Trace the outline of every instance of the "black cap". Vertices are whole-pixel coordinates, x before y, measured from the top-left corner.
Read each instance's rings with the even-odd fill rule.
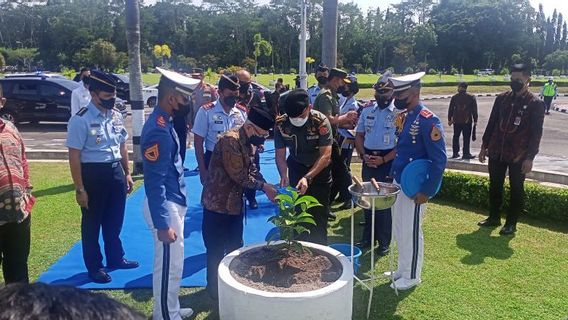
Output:
[[[526,75],[530,76],[531,74],[531,69],[529,65],[528,64],[518,63],[520,64],[515,64],[511,66],[511,68],[510,72],[521,72]]]
[[[109,74],[98,70],[92,70],[91,73],[89,83],[89,90],[92,91],[97,91],[97,90],[114,93],[116,90],[116,82],[113,77]]]
[[[348,76],[347,72],[346,72],[343,70],[335,68],[332,68],[329,74],[329,75],[328,79],[332,79],[334,77],[338,77],[344,80],[345,83],[351,83],[351,81],[347,78]]]
[[[303,113],[305,109],[309,107],[310,103],[309,96],[306,90],[300,89],[296,89],[288,93],[284,101],[284,108],[285,112],[288,116],[292,118],[297,117]]]
[[[329,70],[329,69],[325,64],[321,63],[317,66],[316,72],[328,72]]]
[[[458,87],[460,87],[467,88],[468,86],[467,82],[463,81],[459,83]]]
[[[238,77],[235,75],[227,75],[223,74],[220,78],[218,87],[220,91],[221,90],[228,89],[234,91],[238,90],[240,86],[239,83]]]
[[[256,107],[252,107],[249,111],[247,119],[254,124],[262,129],[267,131],[274,127],[275,123],[275,116],[272,114],[260,108]]]

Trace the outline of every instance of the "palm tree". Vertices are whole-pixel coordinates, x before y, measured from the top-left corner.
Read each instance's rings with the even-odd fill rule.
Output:
[[[336,67],[337,59],[337,35],[338,13],[338,0],[324,0],[323,5],[323,19],[322,46],[322,62],[331,68]]]
[[[258,63],[258,57],[262,55],[269,56],[272,54],[272,48],[273,50],[271,43],[263,39],[260,33],[256,33],[253,37],[254,50],[255,64],[255,68],[254,72],[255,76],[257,75]]]
[[[126,20],[126,34],[128,49],[130,93],[132,116],[133,137],[134,167],[133,173],[138,174],[142,172],[142,158],[140,146],[140,138],[144,121],[144,104],[142,92],[142,76],[140,54],[140,6],[139,0],[126,0],[125,4]]]

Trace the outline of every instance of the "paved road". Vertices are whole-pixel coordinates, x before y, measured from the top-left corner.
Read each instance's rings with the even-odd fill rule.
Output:
[[[568,114],[554,111],[551,111],[551,115],[545,117],[544,133],[540,150],[540,154],[535,161],[535,167],[544,170],[568,172]],[[65,150],[66,124],[41,123],[36,125],[26,124],[19,125],[19,128],[23,135],[26,146],[28,150]],[[472,143],[472,153],[477,154],[479,148],[481,143],[481,137],[485,128],[494,99],[494,97],[478,97],[479,117],[477,132],[478,137],[477,141]],[[446,138],[448,149],[448,153],[451,154],[451,144],[453,132],[453,128],[447,125],[447,111],[449,100],[447,99],[425,101],[425,105],[435,112],[443,121],[446,132]],[[558,103],[568,104],[568,97],[562,97],[557,100]],[[131,133],[131,117],[127,117],[127,128]],[[129,145],[131,150],[131,139]]]

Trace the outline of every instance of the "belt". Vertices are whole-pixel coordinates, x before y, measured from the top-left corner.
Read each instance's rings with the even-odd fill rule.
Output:
[[[379,150],[373,150],[365,148],[365,154],[377,156],[383,156],[391,152],[394,148],[393,149]]]
[[[80,164],[83,166],[90,167],[95,167],[112,168],[116,168],[119,166],[120,162],[121,161],[114,161],[116,162],[111,162],[93,163],[84,163]]]

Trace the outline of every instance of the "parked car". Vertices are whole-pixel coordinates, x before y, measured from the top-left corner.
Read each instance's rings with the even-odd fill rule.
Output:
[[[158,84],[153,85],[149,86],[143,88],[142,91],[143,96],[143,100],[146,105],[146,106],[151,107],[155,106],[157,102],[158,88]]]
[[[66,77],[60,74],[52,73],[37,72],[35,73],[21,73],[7,74],[6,73],[5,78],[29,78],[27,77],[35,78],[39,77],[44,78],[52,78],[67,79]]]
[[[124,74],[118,74],[112,73],[111,75],[114,79],[116,81],[117,89],[117,97],[121,99],[127,101],[125,102],[130,103],[130,92],[129,79],[128,75]]]
[[[80,85],[73,81],[56,77],[44,77],[38,76],[34,77],[25,76],[21,77],[11,77],[0,79],[0,84],[2,85],[4,96],[7,100],[6,104],[0,111],[0,116],[4,119],[9,120],[16,124],[23,122],[37,123],[41,121],[56,122],[67,122],[71,116],[71,92]],[[125,116],[127,110],[123,101],[118,99],[115,107]]]
[[[492,69],[483,69],[479,71],[479,74],[482,75],[493,75],[495,71]]]

